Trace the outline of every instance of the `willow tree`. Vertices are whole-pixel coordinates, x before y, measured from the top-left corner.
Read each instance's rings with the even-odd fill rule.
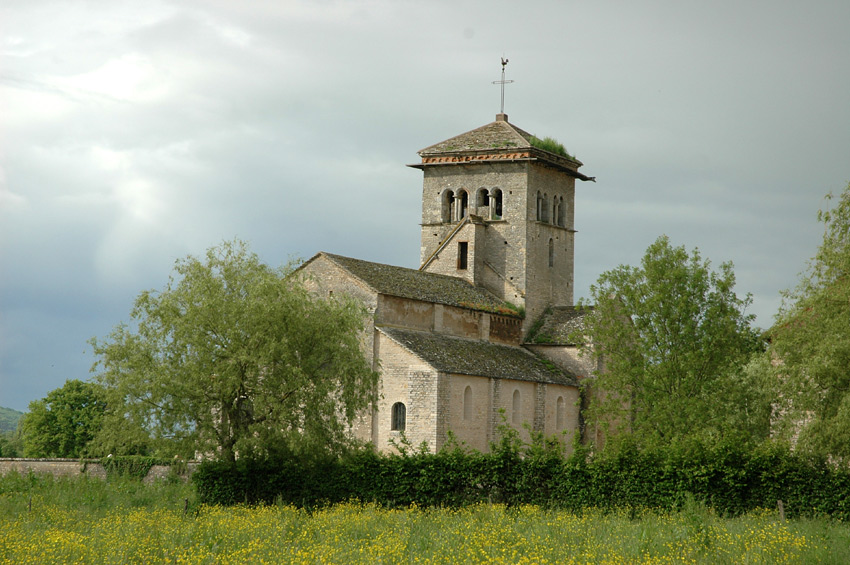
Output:
[[[780,429],[790,437],[795,436],[800,446],[825,455],[850,458],[850,183],[833,207],[819,212],[818,219],[824,226],[823,240],[796,288],[785,293],[783,303],[771,332],[773,371],[781,391],[779,398]]]
[[[144,426],[156,441],[171,443],[175,452],[217,454],[224,459],[262,454],[281,448],[299,449],[308,446],[334,449],[349,442],[348,428],[359,411],[371,405],[378,377],[361,351],[359,336],[363,328],[363,307],[347,299],[320,300],[310,295],[291,274],[290,266],[276,269],[266,266],[240,241],[209,249],[204,260],[191,257],[178,261],[167,286],[161,291],[145,291],[139,295],[131,312],[132,326],[121,324],[104,340],[91,340],[97,359],[94,369],[107,389],[112,417],[131,420]]]
[[[628,430],[641,444],[662,442],[693,435],[715,435],[731,430],[743,430],[749,434],[762,435],[766,433],[769,407],[761,392],[750,387],[742,369],[759,345],[757,334],[751,326],[754,317],[746,312],[751,297],[738,297],[734,291],[735,277],[731,263],[724,263],[714,272],[696,249],[690,254],[682,247],[673,247],[666,236],[661,236],[648,248],[639,267],[622,266],[602,274],[590,290],[596,307],[585,317],[586,352],[602,362],[604,369],[595,377],[587,420],[603,426],[616,421],[621,434]]]

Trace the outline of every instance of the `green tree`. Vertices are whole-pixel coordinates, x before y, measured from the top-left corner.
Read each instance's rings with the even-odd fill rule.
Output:
[[[771,332],[772,368],[780,388],[779,428],[790,438],[799,433],[798,445],[816,452],[845,458],[850,457],[850,183],[833,207],[819,212],[818,219],[824,226],[823,240],[796,288],[785,293],[783,303]]]
[[[121,417],[142,424],[161,447],[166,441],[177,454],[218,453],[224,460],[234,460],[237,455],[263,455],[274,449],[336,448],[348,443],[347,425],[372,402],[378,379],[362,352],[360,340],[364,317],[363,306],[348,299],[320,300],[310,295],[286,266],[276,270],[265,265],[240,241],[208,250],[204,261],[191,257],[178,261],[167,287],[161,292],[147,291],[140,294],[131,313],[135,326],[120,325],[103,341],[91,340],[98,361],[95,367]]]
[[[16,431],[5,431],[0,433],[0,457],[18,457],[23,455],[23,448],[20,434]]]
[[[87,454],[86,448],[89,443],[100,430],[106,405],[104,388],[96,383],[68,380],[63,387],[53,390],[43,399],[30,402],[29,411],[22,416],[20,423],[20,432],[25,457],[54,457],[77,458]]]
[[[765,435],[768,426],[769,405],[760,391],[742,369],[759,345],[757,334],[751,327],[754,316],[745,313],[751,297],[739,298],[733,291],[735,279],[731,263],[722,264],[718,273],[711,270],[709,261],[703,261],[696,249],[689,255],[684,247],[673,247],[666,236],[662,236],[648,248],[640,267],[622,266],[602,274],[590,290],[596,305],[587,317],[584,330],[585,352],[605,364],[592,384],[588,421],[604,428],[614,422],[623,434],[628,428],[639,443],[665,442],[688,436],[740,430],[752,435]]]

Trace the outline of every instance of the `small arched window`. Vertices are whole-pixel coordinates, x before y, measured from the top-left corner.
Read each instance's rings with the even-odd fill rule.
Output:
[[[549,268],[554,266],[554,242],[552,238],[550,238],[548,244],[548,264]]]
[[[520,424],[521,420],[521,397],[520,392],[518,389],[513,392],[512,403],[512,424]]]
[[[556,430],[562,430],[565,426],[565,414],[566,410],[565,403],[563,396],[558,396],[556,404]]]
[[[471,420],[473,415],[472,404],[472,391],[471,386],[466,386],[463,396],[463,420]]]
[[[462,219],[466,217],[468,212],[469,200],[468,192],[464,191],[460,191],[458,195],[459,203],[458,219]]]
[[[502,191],[499,189],[494,189],[491,193],[491,219],[501,219],[503,214],[502,210],[503,206],[503,200]]]
[[[452,190],[448,190],[443,193],[441,204],[441,219],[443,223],[447,223],[452,221],[452,209],[454,202],[454,194]]]
[[[537,192],[536,221],[543,221],[543,197],[539,191]]]
[[[405,404],[401,402],[393,403],[391,410],[391,430],[396,431],[404,431],[406,427],[406,409]]]
[[[548,194],[544,193],[542,201],[542,214],[541,221],[545,222],[549,222],[549,199]]]

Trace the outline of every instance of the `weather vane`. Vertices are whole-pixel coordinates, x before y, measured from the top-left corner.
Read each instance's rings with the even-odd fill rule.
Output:
[[[505,80],[505,68],[509,61],[507,58],[502,57],[501,60],[502,69],[501,80],[499,81],[493,81],[492,84],[497,84],[501,85],[501,106],[500,113],[504,115],[504,84],[514,83],[514,80]]]

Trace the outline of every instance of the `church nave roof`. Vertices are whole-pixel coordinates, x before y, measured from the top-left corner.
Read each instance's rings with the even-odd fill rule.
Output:
[[[490,342],[466,339],[435,333],[386,327],[377,328],[394,341],[418,356],[440,372],[488,377],[577,386],[576,378],[557,368],[552,363],[546,363],[534,354],[521,347],[497,344]]]

